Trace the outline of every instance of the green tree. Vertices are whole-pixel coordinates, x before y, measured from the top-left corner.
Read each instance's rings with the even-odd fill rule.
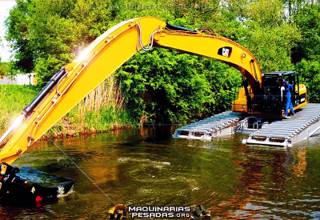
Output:
[[[16,61],[15,66],[20,70],[28,72],[35,70],[40,84],[44,84],[52,74],[60,69],[62,65],[71,61],[78,50],[86,45],[102,33],[108,29],[109,13],[110,2],[102,0],[93,0],[89,1],[77,0],[69,0],[65,1],[59,0],[27,0],[29,1],[18,0],[14,9],[10,11],[10,15],[7,21],[8,30],[7,38],[12,42],[16,51]]]
[[[35,71],[41,84],[45,83],[51,75],[74,57],[78,51],[115,24],[126,19],[148,15],[158,17],[169,21],[173,24],[202,29],[208,32],[219,34],[234,40],[247,47],[258,59],[264,71],[284,70],[293,69],[290,56],[292,49],[300,39],[300,32],[308,31],[301,36],[308,43],[297,45],[305,48],[317,48],[317,39],[312,37],[319,35],[318,26],[310,25],[319,21],[318,12],[312,11],[312,19],[303,12],[298,12],[294,23],[286,18],[286,2],[279,0],[229,0],[225,1],[217,0],[149,0],[143,1],[107,0],[17,0],[17,6],[10,12],[10,16],[7,22],[8,30],[8,38],[12,43],[16,52],[16,68],[26,71]],[[224,64],[207,59],[163,49],[156,49],[148,53],[138,54],[120,69],[117,75],[126,98],[127,106],[135,119],[147,118],[155,122],[177,122],[206,116],[229,108],[233,96],[231,91],[240,85],[240,73]],[[319,52],[315,49],[312,55],[309,51],[308,57],[315,57]],[[309,20],[304,19],[305,15]]]
[[[229,108],[233,97],[232,88],[237,88],[240,84],[241,78],[239,73],[225,64],[219,63],[210,59],[163,49],[155,49],[148,53],[138,54],[125,65],[121,69],[118,73],[120,84],[126,96],[126,101],[131,108],[131,112],[134,118],[141,121],[147,119],[151,122],[179,123],[188,121],[191,118],[201,118]]]
[[[17,5],[10,11],[10,15],[6,22],[8,29],[7,36],[7,40],[12,41],[12,46],[15,51],[15,69],[20,70],[24,72],[30,72],[34,69],[33,49],[28,38],[28,24],[30,20],[28,14],[29,9],[30,11],[31,0],[17,0]]]
[[[308,91],[308,98],[310,102],[320,102],[320,98],[319,94],[320,88],[320,62],[316,60],[310,61],[304,60],[304,58],[301,62],[296,65],[296,70],[300,75],[303,83],[305,83],[307,87]]]
[[[244,14],[246,17],[244,23],[248,28],[247,36],[240,40],[242,44],[247,46],[255,55],[262,65],[262,69],[266,72],[281,70],[288,70],[293,69],[293,65],[291,63],[291,50],[300,39],[300,33],[298,29],[294,24],[286,22],[284,15],[284,7],[280,0],[261,0],[259,1],[254,1],[246,6]]]
[[[296,24],[300,30],[302,37],[301,41],[298,44],[292,51],[292,58],[294,63],[300,62],[303,58],[308,59],[316,60],[320,60],[320,4],[316,4],[312,5],[307,4],[299,10],[295,16],[294,15],[294,20]]]
[[[4,62],[0,62],[0,77],[3,76],[8,75],[10,71],[10,63]]]
[[[320,100],[319,96],[320,86],[320,25],[320,4],[306,4],[294,15],[294,20],[300,30],[302,35],[302,39],[298,44],[292,51],[292,59],[295,64],[296,62],[296,71],[299,72],[303,82],[307,85],[309,101],[314,102],[319,102]]]

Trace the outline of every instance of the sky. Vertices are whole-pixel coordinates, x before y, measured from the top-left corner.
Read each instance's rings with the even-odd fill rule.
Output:
[[[0,55],[1,61],[9,61],[11,56],[11,50],[9,46],[8,47],[8,42],[5,41],[5,33],[6,29],[5,24],[5,19],[8,17],[10,9],[16,4],[15,1],[16,0],[0,0],[0,40],[1,38],[0,47]]]

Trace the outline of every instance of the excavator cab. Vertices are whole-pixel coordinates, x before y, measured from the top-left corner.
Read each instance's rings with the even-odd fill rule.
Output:
[[[263,86],[264,91],[263,104],[263,111],[269,114],[282,116],[285,106],[285,101],[286,97],[282,89],[283,85],[284,81],[293,85],[293,91],[291,91],[292,97],[291,95],[293,105],[295,110],[299,109],[307,104],[306,93],[306,88],[304,84],[300,84],[298,74],[292,71],[279,71],[275,72],[271,72],[264,75]]]

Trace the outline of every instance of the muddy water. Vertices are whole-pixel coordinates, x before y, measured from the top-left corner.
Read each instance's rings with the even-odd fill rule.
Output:
[[[116,132],[94,136],[70,139],[62,141],[37,143],[30,151],[17,161],[15,165],[33,167],[52,174],[73,178],[76,183],[74,193],[56,203],[36,208],[0,206],[0,218],[31,219],[106,219],[107,211],[112,203],[119,203],[143,205],[188,205],[203,204],[217,219],[239,219],[256,218],[279,219],[283,218],[296,219],[320,218],[320,140],[316,139],[312,142],[289,150],[251,147],[240,145],[241,137],[237,136],[221,139],[211,142],[176,140],[170,138],[170,129],[166,128],[157,129],[129,130]],[[102,194],[74,164],[74,161],[107,195]]]

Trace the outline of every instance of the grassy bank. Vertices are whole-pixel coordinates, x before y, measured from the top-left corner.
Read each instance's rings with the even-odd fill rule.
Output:
[[[30,103],[37,93],[37,90],[33,87],[29,86],[9,85],[0,85],[0,131],[2,131],[8,127],[11,121],[12,122],[13,121],[15,117],[21,113],[23,108],[29,103]]]
[[[125,110],[121,109],[117,109],[113,107],[104,107],[96,111],[90,111],[82,112],[81,108],[81,104],[75,108],[63,118],[52,128],[48,132],[44,137],[64,137],[98,133],[116,129],[131,127],[133,126],[129,116]]]
[[[90,94],[77,106],[55,125],[45,136],[52,136],[56,137],[60,136],[74,136],[82,134],[101,132],[126,127],[132,127],[134,124],[129,115],[123,106],[123,100],[116,85],[114,84],[113,79],[110,79]],[[16,116],[20,114],[22,110],[36,95],[38,91],[35,87],[14,85],[0,85],[0,131],[4,131]]]

